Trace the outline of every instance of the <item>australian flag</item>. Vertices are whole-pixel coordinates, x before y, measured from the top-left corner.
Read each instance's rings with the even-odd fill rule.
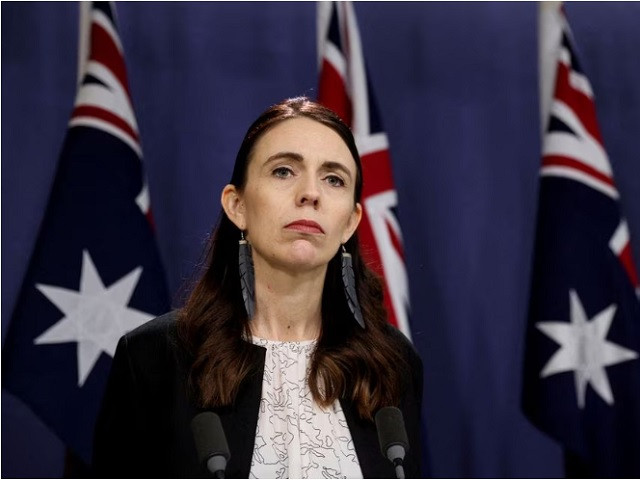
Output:
[[[582,476],[617,477],[640,476],[640,312],[638,276],[631,256],[628,226],[621,212],[619,195],[597,121],[593,94],[590,83],[577,58],[572,35],[561,7],[556,4],[548,19],[558,25],[554,60],[555,82],[544,131],[538,214],[523,383],[523,410],[533,423],[563,446],[574,467],[569,473]]]
[[[375,98],[366,67],[355,12],[351,2],[318,2],[318,55],[320,75],[318,101],[334,111],[351,127],[361,158],[365,181],[362,196],[363,215],[358,232],[364,256],[369,266],[383,279],[385,303],[390,323],[394,324],[410,339],[411,333],[409,322],[409,288],[402,241],[402,235],[396,212],[398,200],[393,178],[388,139],[382,125]]]
[[[22,400],[86,463],[90,461],[93,430],[118,337],[169,309],[169,302],[165,279],[153,232],[148,191],[143,172],[141,144],[132,105],[122,47],[116,28],[114,13],[108,2],[91,4],[88,53],[44,219],[11,322],[3,352],[2,372],[3,386]]]

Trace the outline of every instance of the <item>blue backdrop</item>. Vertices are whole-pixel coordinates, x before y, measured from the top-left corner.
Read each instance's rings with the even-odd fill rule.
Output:
[[[537,70],[537,3],[357,3],[355,4],[365,54],[390,141],[411,290],[413,338],[425,364],[424,414],[433,475],[451,477],[556,477],[562,475],[561,449],[527,423],[519,408],[523,347],[534,231],[540,157]],[[315,3],[143,3],[117,3],[117,14],[144,151],[159,245],[172,291],[176,294],[199,260],[203,244],[219,212],[219,193],[230,176],[236,150],[249,123],[267,106],[286,97],[304,94],[314,97],[317,83]],[[75,3],[2,3],[2,341],[42,218],[75,94],[78,8]],[[599,119],[631,231],[636,264],[640,268],[640,35],[640,3],[567,3],[566,8],[584,68],[595,90]],[[64,446],[21,402],[2,391],[2,476],[61,476]]]

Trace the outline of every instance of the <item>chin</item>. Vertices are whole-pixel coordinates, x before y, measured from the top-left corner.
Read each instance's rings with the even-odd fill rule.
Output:
[[[331,258],[323,252],[319,251],[316,247],[311,245],[307,242],[303,242],[306,244],[301,245],[296,243],[290,251],[290,255],[288,257],[288,263],[292,265],[295,269],[313,269],[327,265]]]
[[[324,265],[329,262],[325,262],[315,256],[311,256],[293,255],[288,259],[287,263],[297,270],[302,269],[313,269]]]

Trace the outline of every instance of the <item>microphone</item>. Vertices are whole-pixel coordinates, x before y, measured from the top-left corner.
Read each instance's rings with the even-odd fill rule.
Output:
[[[219,416],[215,413],[209,411],[200,413],[193,418],[191,422],[191,428],[195,442],[199,464],[206,464],[207,470],[216,478],[224,478],[226,464],[230,457],[230,453],[224,431]]]
[[[377,429],[379,442],[382,454],[392,462],[395,467],[396,477],[399,479],[405,479],[403,464],[403,460],[406,452],[409,448],[409,444],[402,413],[397,407],[383,407],[375,414],[375,422]]]

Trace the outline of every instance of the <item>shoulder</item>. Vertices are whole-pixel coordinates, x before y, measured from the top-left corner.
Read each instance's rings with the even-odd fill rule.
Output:
[[[125,355],[131,363],[141,369],[149,369],[153,370],[165,368],[168,362],[173,363],[184,360],[186,354],[178,335],[177,327],[178,311],[172,311],[153,319],[140,326],[121,337],[117,348],[116,355]]]
[[[133,344],[141,342],[148,342],[166,340],[177,338],[177,321],[179,314],[179,310],[174,310],[155,318],[145,323],[126,334],[124,336],[128,344]]]
[[[391,340],[403,354],[406,360],[412,368],[418,368],[422,369],[422,360],[413,344],[401,331],[394,326],[387,323],[385,326],[385,332]]]

